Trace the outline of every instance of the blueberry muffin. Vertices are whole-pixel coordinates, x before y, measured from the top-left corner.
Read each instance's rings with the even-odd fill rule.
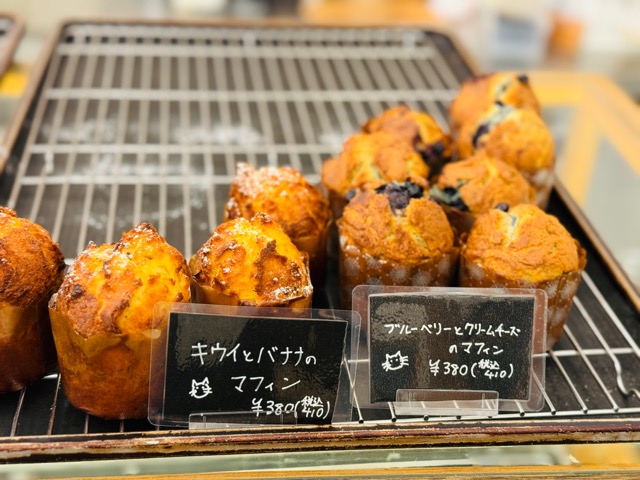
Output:
[[[469,230],[478,215],[485,213],[497,205],[502,204],[513,206],[523,203],[535,203],[535,193],[532,187],[519,172],[516,168],[497,159],[488,156],[484,153],[479,153],[464,160],[447,164],[440,175],[430,189],[431,196],[442,205],[453,227],[461,234]]]
[[[345,207],[343,216],[338,222],[340,253],[340,278],[342,303],[345,308],[350,308],[352,288],[362,284],[420,286],[446,286],[453,282],[457,266],[458,249],[455,242],[454,233],[441,206],[430,198],[420,185],[407,181],[402,183],[394,182],[382,185],[377,188],[358,192]]]
[[[521,204],[510,209],[493,209],[478,218],[471,229],[461,251],[460,285],[464,287],[538,288],[547,292],[547,350],[560,338],[586,263],[585,251],[555,217],[546,213],[534,205]]]
[[[395,134],[380,131],[373,133],[360,133],[352,136],[346,141],[340,154],[324,163],[321,174],[321,184],[327,190],[333,213],[334,219],[338,219],[342,214],[348,192],[368,188],[375,188],[387,182],[396,181],[402,182],[409,178],[416,182],[422,182],[426,187],[426,179],[429,173],[428,167],[419,154],[403,139]]]
[[[546,206],[553,183],[553,170],[555,161],[554,142],[551,133],[539,115],[531,110],[519,109],[497,102],[490,107],[474,122],[463,124],[457,143],[458,152],[461,158],[465,158],[473,154],[482,152],[493,158],[497,158],[516,167],[535,189],[537,204],[542,207]]]
[[[429,172],[431,176],[438,174],[444,165],[452,158],[452,145],[449,136],[444,132],[433,118],[425,113],[414,111],[404,104],[385,110],[382,114],[365,123],[362,128],[362,132],[371,133],[382,131],[392,133],[400,137],[412,146],[422,157],[429,167]]]
[[[464,123],[475,122],[477,117],[496,101],[518,108],[529,109],[540,114],[540,105],[532,89],[527,75],[505,72],[496,72],[470,78],[464,82],[457,95],[452,102],[449,109],[450,126],[452,134],[456,135]]]
[[[65,265],[63,255],[59,247],[44,228],[26,219],[18,218],[15,211],[0,206],[0,392],[16,391],[50,373],[55,367],[56,359],[47,306],[50,297],[62,281]]]
[[[65,393],[74,406],[96,416],[107,419],[143,418],[147,416],[150,370],[150,353],[152,329],[156,327],[153,308],[159,302],[189,302],[191,298],[188,267],[182,254],[168,244],[152,225],[143,223],[123,234],[118,243],[98,245],[92,243],[77,257],[67,273],[59,290],[52,298],[49,305],[53,331]]]

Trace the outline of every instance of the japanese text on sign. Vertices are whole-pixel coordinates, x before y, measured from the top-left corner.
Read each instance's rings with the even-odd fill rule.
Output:
[[[229,348],[221,346],[220,342],[215,342],[212,346],[198,342],[191,346],[191,357],[198,357],[201,366],[205,367],[205,357],[212,357],[213,363],[220,364],[224,362],[259,364],[263,362],[281,365],[291,364],[297,366],[302,363],[306,365],[317,365],[317,360],[314,355],[306,355],[303,348],[299,346],[293,348],[286,346],[282,348],[278,346],[261,347],[256,351],[243,348],[239,342]],[[308,418],[326,418],[330,410],[330,402],[324,403],[319,397],[306,395],[296,402],[284,403],[257,397],[252,398],[251,410],[257,417],[261,414],[270,415],[293,414],[296,419],[300,413]],[[241,393],[281,390],[287,390],[300,384],[301,380],[291,379],[284,377],[278,381],[271,381],[265,376],[237,375],[228,377],[234,389]],[[203,379],[192,379],[189,394],[193,399],[202,399],[214,393],[209,379],[206,375]]]
[[[397,389],[427,389],[500,391],[500,398],[527,398],[530,374],[533,300],[523,297],[500,300],[486,297],[458,296],[389,295],[372,295],[369,299],[370,333],[371,401],[394,401]]]
[[[220,421],[225,418],[233,423],[245,418],[250,423],[291,423],[324,424],[331,422],[336,411],[336,399],[339,388],[348,323],[345,315],[320,310],[304,311],[313,318],[287,318],[288,311],[281,317],[256,315],[254,309],[246,308],[230,309],[213,306],[206,308],[200,306],[201,312],[183,310],[170,312],[166,329],[166,345],[155,350],[163,376],[152,391],[150,409],[156,421],[167,421],[183,424],[199,414],[212,415]],[[345,407],[342,402],[339,407],[342,416]],[[163,352],[166,357],[161,364]]]

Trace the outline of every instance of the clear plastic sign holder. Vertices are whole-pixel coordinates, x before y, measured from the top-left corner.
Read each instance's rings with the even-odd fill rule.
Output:
[[[430,389],[424,390],[416,389],[399,389],[396,393],[396,400],[393,405],[397,415],[403,415],[458,416],[462,413],[478,415],[495,416],[499,410],[499,396],[497,391],[466,390],[448,390]]]
[[[357,358],[356,348],[359,336],[360,318],[358,312],[327,309],[298,309],[267,307],[251,307],[174,303],[158,303],[154,310],[154,325],[152,330],[150,384],[148,419],[153,425],[194,429],[325,423],[344,423],[352,420],[351,387],[349,364]],[[293,395],[303,385],[315,387],[318,382],[326,388],[322,397],[315,391],[303,392],[292,400],[244,398],[223,397],[231,391],[242,389],[248,397],[259,391],[287,390]],[[262,361],[262,373],[238,375],[237,364],[243,363],[252,368]],[[212,399],[217,395],[222,396],[213,409],[206,403],[201,409],[193,397]],[[304,350],[290,338],[308,342]],[[324,352],[330,352],[331,362],[321,356]],[[214,352],[218,354],[217,363],[211,364]],[[270,343],[266,338],[278,339]],[[299,368],[307,368],[301,374]],[[210,375],[214,369],[217,376]]]
[[[297,416],[293,413],[283,413],[259,417],[253,412],[202,412],[189,415],[188,426],[189,430],[197,430],[217,428],[234,428],[250,426],[289,425],[297,425]]]
[[[494,416],[500,411],[539,411],[544,405],[546,318],[547,297],[544,291],[533,289],[418,287],[363,285],[353,289],[352,308],[361,315],[361,326],[357,344],[357,360],[352,365],[352,375],[355,379],[353,393],[362,409],[388,409],[391,403],[397,415],[426,416]],[[397,384],[384,375],[392,371],[399,376]],[[520,359],[509,361],[509,355],[520,355]],[[504,391],[505,381],[514,386]],[[494,311],[487,317],[483,316],[486,311]],[[381,358],[380,350],[389,351]],[[442,358],[436,358],[436,349]],[[503,310],[495,310],[497,304]]]

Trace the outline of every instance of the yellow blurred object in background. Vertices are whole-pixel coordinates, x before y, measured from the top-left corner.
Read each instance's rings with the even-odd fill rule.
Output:
[[[431,12],[425,0],[397,0],[393,1],[381,0],[301,0],[299,7],[299,12],[301,19],[308,23],[330,25],[383,25],[394,24],[417,25],[437,21],[437,17]]]
[[[28,67],[14,64],[9,69],[0,79],[0,96],[8,96],[13,97],[20,96],[25,89],[28,79]]]

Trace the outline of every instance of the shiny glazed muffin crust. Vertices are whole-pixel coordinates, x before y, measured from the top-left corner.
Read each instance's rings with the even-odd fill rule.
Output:
[[[0,392],[17,391],[38,380],[53,370],[56,364],[56,356],[47,307],[49,297],[62,281],[65,265],[63,255],[58,245],[44,228],[26,219],[17,217],[15,212],[11,209],[0,207]]]
[[[78,256],[69,270],[52,305],[57,312],[68,317],[76,333],[86,338],[99,334],[127,334],[143,331],[151,328],[154,305],[159,301],[178,302],[190,302],[190,281],[188,267],[184,258],[178,250],[166,243],[153,226],[147,223],[142,223],[123,235],[118,243],[98,245],[90,243],[85,251]]]
[[[28,220],[17,217],[16,212],[8,208],[0,207],[0,305],[23,306],[31,305],[41,300],[61,283],[65,265],[63,255],[57,243],[52,240],[50,235],[43,227]]]
[[[240,218],[228,221],[218,226],[210,238],[192,258],[190,264],[193,277],[198,284],[209,287],[242,305],[272,306],[283,305],[294,299],[311,297],[313,290],[309,277],[308,254],[299,251],[279,225],[264,213],[260,213],[250,220]]]

